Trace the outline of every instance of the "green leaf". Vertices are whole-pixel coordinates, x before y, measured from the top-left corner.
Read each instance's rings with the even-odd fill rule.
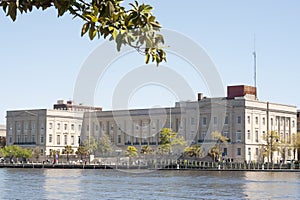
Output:
[[[146,53],[145,58],[145,63],[148,64],[149,63],[150,55],[149,53]]]
[[[82,36],[87,32],[90,26],[90,23],[88,22],[84,24],[82,28],[81,35]]]

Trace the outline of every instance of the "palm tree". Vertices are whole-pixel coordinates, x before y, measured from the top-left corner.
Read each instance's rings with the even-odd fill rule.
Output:
[[[137,151],[136,147],[132,146],[128,146],[126,152],[126,156],[130,157],[129,158],[129,163],[132,163],[132,158],[138,156],[138,149]]]
[[[83,146],[79,146],[76,152],[77,155],[80,155],[81,161],[83,159],[83,155],[85,157],[89,154],[88,149],[85,145],[81,145]]]
[[[73,151],[72,146],[66,145],[62,152],[62,153],[67,155],[67,162],[69,162],[69,154],[73,154],[74,153],[74,149]]]
[[[143,146],[140,153],[146,155],[153,154],[154,150],[148,145],[144,146]]]
[[[184,153],[190,157],[195,157],[195,158],[199,157],[203,154],[203,150],[202,147],[197,144],[194,144],[194,145],[187,147],[184,149]]]

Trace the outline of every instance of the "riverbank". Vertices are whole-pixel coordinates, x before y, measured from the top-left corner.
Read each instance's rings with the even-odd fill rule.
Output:
[[[112,165],[90,164],[62,164],[64,163],[56,164],[30,163],[0,163],[0,168],[29,168],[36,169],[34,168],[59,169],[104,169],[102,170],[109,169],[132,170],[130,169],[139,170],[180,170],[189,171],[187,170],[196,171],[242,171],[265,172],[300,172],[300,169],[295,167],[289,166],[291,168],[287,168],[287,166],[281,166],[271,165],[263,166],[265,165],[259,166],[247,166],[242,164],[229,167],[228,166],[216,165],[212,164],[204,167],[202,166],[174,165],[170,165],[162,167],[155,167],[141,166],[133,165],[135,166],[119,165]]]

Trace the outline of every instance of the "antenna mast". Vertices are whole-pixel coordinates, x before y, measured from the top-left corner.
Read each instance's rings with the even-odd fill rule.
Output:
[[[257,81],[256,70],[257,72],[256,67],[257,69],[256,63],[257,65],[256,60],[256,38],[254,33],[254,49],[253,53],[254,59],[254,86],[257,87]]]

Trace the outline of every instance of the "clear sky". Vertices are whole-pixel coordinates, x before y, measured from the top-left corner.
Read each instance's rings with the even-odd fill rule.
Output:
[[[146,1],[155,7],[154,13],[164,28],[175,30],[189,37],[204,48],[214,62],[222,78],[224,85],[224,92],[227,85],[240,84],[253,85],[253,47],[254,33],[256,37],[257,67],[257,76],[258,96],[260,100],[294,105],[300,108],[300,95],[297,84],[297,78],[300,73],[300,2],[296,0],[281,1],[277,0],[230,1],[200,0],[179,1],[169,0],[156,1],[151,0]],[[35,11],[28,14],[18,15],[17,21],[13,22],[0,11],[0,76],[0,124],[5,124],[5,116],[7,110],[35,108],[49,108],[59,99],[72,99],[76,79],[82,65],[91,52],[102,43],[103,39],[91,41],[86,37],[81,38],[80,34],[82,23],[79,19],[73,19],[67,14],[63,17],[57,18],[54,8],[47,11]],[[163,89],[153,85],[136,92],[129,104],[132,107],[137,107],[174,104],[175,99]],[[113,76],[114,73],[118,73],[118,67],[123,69],[130,65],[143,65],[144,57],[135,54],[135,60],[132,64],[129,58],[126,62],[116,62],[114,70],[102,81],[104,85],[99,86],[95,94],[96,103],[106,109],[111,109],[110,99],[104,96],[109,96],[109,80],[113,78],[115,83],[119,82],[118,76]],[[204,86],[203,81],[191,78],[189,82],[196,92],[208,93]],[[178,61],[175,56],[169,56],[166,65],[176,63],[183,69],[187,63]],[[151,95],[146,98],[142,98],[146,93]]]

